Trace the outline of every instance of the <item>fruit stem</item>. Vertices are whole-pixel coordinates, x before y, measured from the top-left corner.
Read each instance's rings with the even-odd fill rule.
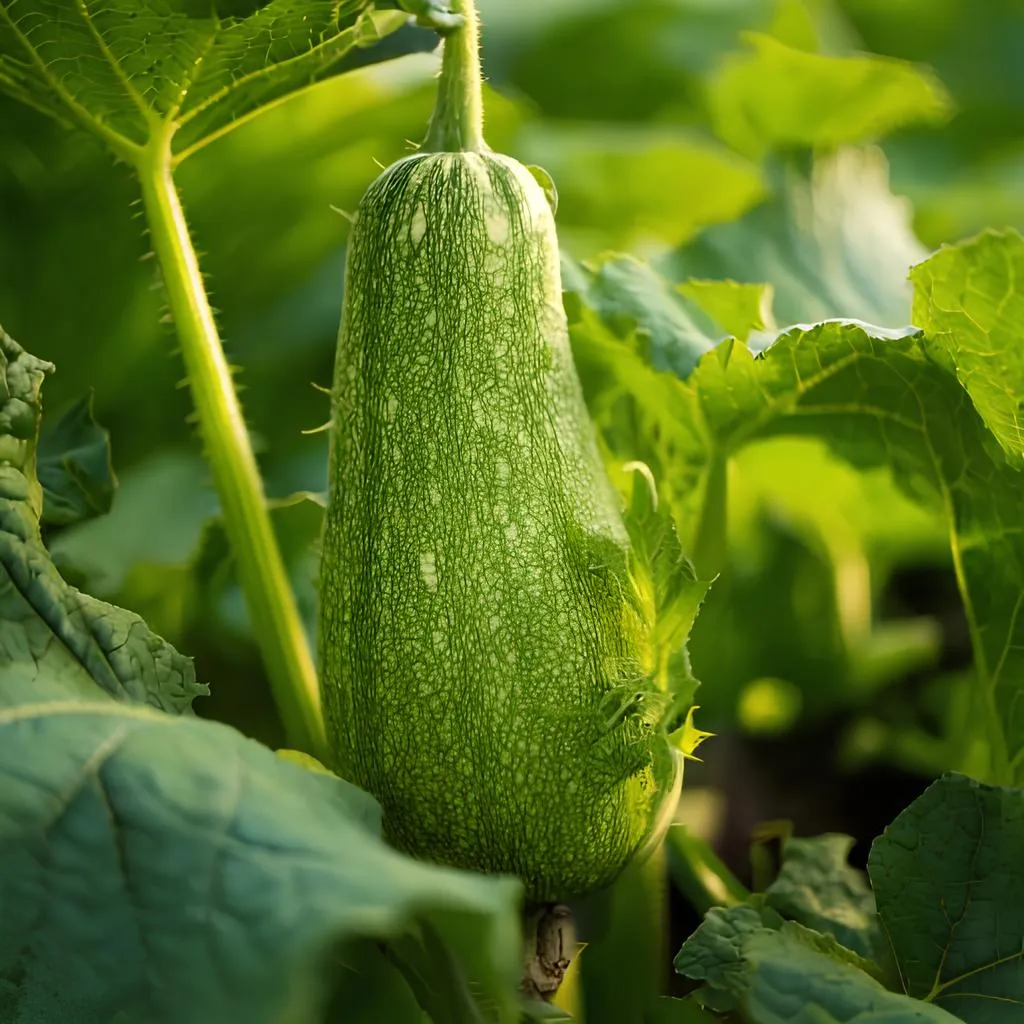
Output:
[[[452,14],[462,15],[462,25],[444,34],[444,50],[436,104],[422,149],[431,152],[480,152],[488,150],[483,137],[482,77],[479,53],[479,26],[475,0],[452,0],[450,7]]]

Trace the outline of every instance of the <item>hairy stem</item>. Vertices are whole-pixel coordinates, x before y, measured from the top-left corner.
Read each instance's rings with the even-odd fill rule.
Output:
[[[462,25],[446,34],[437,100],[422,150],[434,152],[478,152],[487,150],[483,137],[482,81],[479,51],[479,24],[474,0],[452,0],[451,13],[463,16]]]
[[[153,248],[160,264],[169,305],[176,327],[200,428],[253,627],[290,745],[322,758],[326,746],[315,667],[269,517],[262,484],[241,409],[211,309],[172,174],[171,130],[154,135],[136,161]]]

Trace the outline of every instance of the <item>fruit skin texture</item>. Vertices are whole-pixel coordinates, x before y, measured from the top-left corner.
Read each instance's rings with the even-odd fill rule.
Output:
[[[659,808],[680,777],[664,734],[632,711],[637,692],[649,689],[647,631],[626,570],[629,545],[618,502],[603,468],[570,353],[553,217],[541,188],[523,165],[488,151],[412,155],[386,170],[363,197],[351,238],[333,392],[329,504],[323,540],[319,653],[324,704],[338,772],[379,798],[388,839],[413,855],[454,866],[520,875],[529,899],[542,903],[585,893],[610,882],[650,835]]]

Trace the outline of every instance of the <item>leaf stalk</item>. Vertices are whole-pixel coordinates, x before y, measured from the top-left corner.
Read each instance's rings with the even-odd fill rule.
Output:
[[[206,291],[172,172],[171,126],[153,136],[135,160],[153,247],[161,269],[170,310],[177,329],[201,435],[208,458],[252,625],[290,745],[324,759],[326,743],[314,662],[272,526],[253,449]]]

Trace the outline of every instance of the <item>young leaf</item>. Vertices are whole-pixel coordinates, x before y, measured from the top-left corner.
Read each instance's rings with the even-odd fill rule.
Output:
[[[194,151],[257,111],[330,74],[350,50],[372,44],[407,21],[405,13],[375,11],[368,0],[269,0],[244,18],[218,13],[223,3],[198,4],[177,0],[0,0],[0,87],[17,98],[61,120],[70,121],[99,135],[119,156],[129,159],[156,133],[169,128],[175,136],[174,151],[179,156]]]
[[[467,978],[482,1021],[511,1024],[516,1020],[514,992],[520,966],[517,881],[471,875],[416,862],[390,849],[379,837],[379,810],[371,797],[338,779],[293,765],[225,726],[116,704],[64,702],[0,708],[0,908],[0,989],[6,1020],[196,1024],[237,1020],[257,1024],[315,1020],[329,988],[327,955],[346,939],[394,939],[416,925],[430,926]]]
[[[875,840],[869,858],[869,872],[885,933],[890,943],[908,994],[935,1002],[969,1024],[1009,1024],[1020,1020],[1024,1009],[1024,829],[1024,791],[986,786],[960,775],[949,774],[934,783]]]
[[[691,674],[685,650],[687,640],[711,583],[698,579],[679,542],[670,510],[664,505],[659,506],[655,482],[648,468],[641,463],[629,463],[621,467],[622,489],[631,495],[625,518],[631,541],[629,573],[637,604],[650,628],[651,671],[662,690],[678,697],[680,710],[691,705],[697,685]],[[700,739],[691,735],[697,741],[685,752],[691,755]],[[680,730],[685,724],[679,720],[673,727]]]
[[[743,284],[730,280],[706,280],[692,279],[679,285],[677,291],[694,302],[724,328],[726,332],[745,343],[752,331],[767,331],[776,328],[772,311],[774,290],[771,285],[754,283]]]
[[[103,700],[103,695],[131,703],[145,703],[172,713],[187,713],[194,698],[208,690],[196,682],[192,663],[151,631],[138,616],[78,592],[60,577],[42,543],[39,521],[43,498],[35,467],[37,437],[41,412],[40,393],[43,377],[52,367],[30,355],[0,329],[0,450],[5,456],[0,472],[0,707],[33,694],[36,699],[56,699],[73,693],[76,697]]]
[[[37,475],[44,494],[42,520],[46,526],[67,526],[110,512],[116,485],[111,459],[109,433],[94,420],[91,395],[82,399],[69,409],[56,424],[43,423],[37,454]]]
[[[881,951],[881,936],[878,928],[874,899],[863,874],[850,866],[846,860],[855,840],[845,835],[829,834],[810,838],[789,838],[784,842],[782,864],[777,877],[765,893],[767,904],[785,917],[835,937],[842,944],[865,958],[872,958]]]

